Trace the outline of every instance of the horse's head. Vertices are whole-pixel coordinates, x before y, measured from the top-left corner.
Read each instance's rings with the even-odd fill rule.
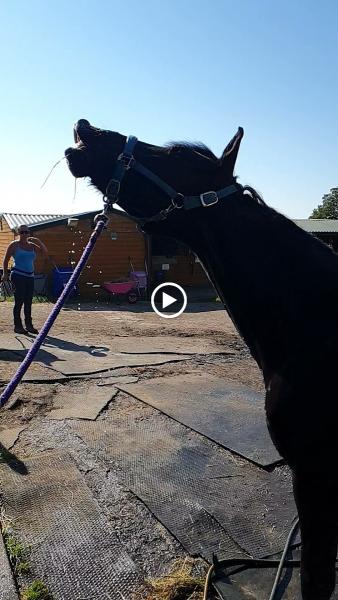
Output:
[[[125,138],[117,133],[93,127],[86,119],[80,119],[74,126],[73,134],[76,146],[68,148],[65,153],[70,171],[76,178],[89,177],[94,186],[104,193],[111,175],[113,165],[123,148]]]
[[[133,153],[138,162],[145,166],[179,193],[185,195],[197,195],[211,190],[216,191],[234,182],[233,172],[244,129],[240,128],[225,149],[221,158],[217,158],[209,149],[200,144],[174,143],[165,147],[156,147],[139,141]],[[93,185],[105,194],[118,157],[124,149],[126,138],[118,133],[100,129],[92,126],[87,120],[81,119],[74,125],[74,139],[77,146],[68,148],[65,152],[70,170],[75,177],[89,177]],[[142,175],[131,170],[125,177],[122,183],[118,202],[128,213],[141,219],[145,219],[166,208],[171,199],[155,184]],[[178,219],[177,215],[171,214],[169,220]]]

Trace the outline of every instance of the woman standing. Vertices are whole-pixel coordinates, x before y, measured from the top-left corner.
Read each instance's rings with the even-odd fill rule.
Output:
[[[45,245],[41,241],[36,238],[28,237],[30,232],[28,226],[22,224],[18,229],[19,239],[10,243],[6,252],[3,263],[3,274],[2,278],[5,282],[8,278],[8,264],[11,257],[14,259],[14,265],[11,271],[11,280],[14,286],[14,293],[15,303],[13,311],[14,319],[14,332],[23,334],[27,333],[39,333],[32,323],[32,303],[34,287],[34,262],[39,251],[48,257],[48,251]],[[21,319],[21,310],[24,305],[25,329],[24,328]]]

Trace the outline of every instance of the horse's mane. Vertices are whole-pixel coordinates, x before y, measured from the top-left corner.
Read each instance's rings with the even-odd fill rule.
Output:
[[[248,193],[251,197],[253,199],[259,204],[264,205],[262,206],[267,206],[265,202],[262,197],[255,189],[248,185],[244,186],[243,185],[243,190]]]
[[[163,148],[163,151],[168,154],[170,154],[184,150],[190,150],[193,152],[197,152],[202,155],[214,162],[216,167],[219,163],[219,159],[216,156],[206,145],[201,142],[172,141],[167,143]]]

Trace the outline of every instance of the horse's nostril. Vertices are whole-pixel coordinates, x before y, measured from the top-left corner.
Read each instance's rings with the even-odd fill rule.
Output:
[[[66,149],[65,152],[65,156],[67,157],[71,155],[74,149],[75,148],[70,147]]]

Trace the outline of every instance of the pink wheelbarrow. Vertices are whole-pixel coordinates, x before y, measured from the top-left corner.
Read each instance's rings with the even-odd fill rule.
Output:
[[[134,280],[129,280],[122,282],[104,282],[101,287],[112,297],[123,297],[127,298],[128,302],[132,304],[137,302],[139,296],[138,291],[138,282]]]

